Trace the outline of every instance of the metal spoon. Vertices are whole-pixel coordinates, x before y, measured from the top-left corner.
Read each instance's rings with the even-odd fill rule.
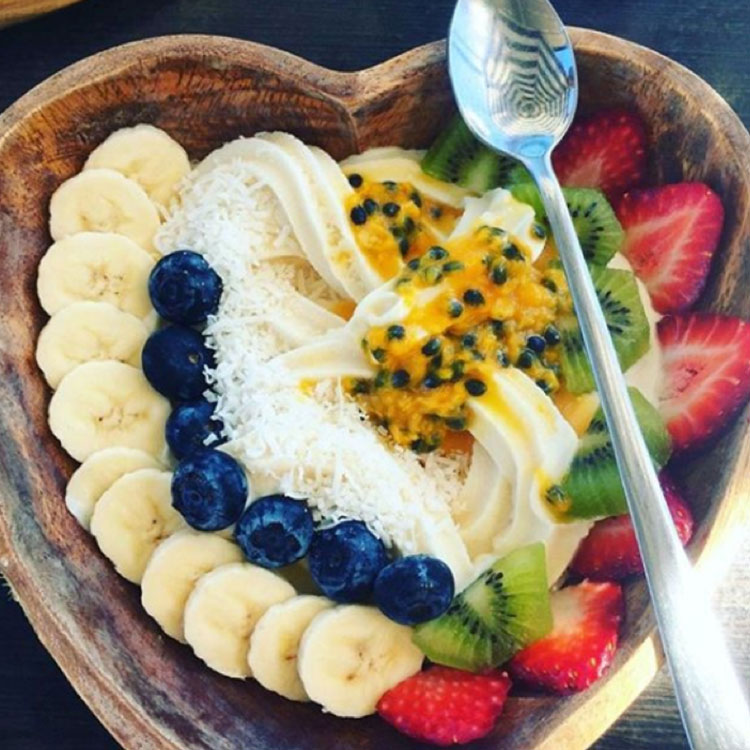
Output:
[[[451,24],[448,45],[450,76],[459,110],[470,129],[488,146],[520,160],[532,174],[540,191],[561,257],[610,433],[643,561],[651,598],[687,736],[694,750],[741,750],[750,748],[750,712],[718,624],[700,590],[678,538],[626,390],[626,386],[564,198],[551,164],[550,154],[570,126],[577,104],[577,74],[572,45],[563,25],[548,0],[458,0]]]

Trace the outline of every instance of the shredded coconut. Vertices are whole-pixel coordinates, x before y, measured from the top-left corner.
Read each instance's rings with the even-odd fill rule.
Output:
[[[339,298],[306,261],[281,204],[271,190],[251,176],[242,161],[234,161],[189,180],[171,214],[157,235],[156,244],[162,254],[186,247],[203,254],[223,279],[224,289],[218,314],[209,320],[205,333],[209,344],[216,352],[216,368],[207,374],[216,392],[217,413],[224,423],[230,442],[226,448],[246,465],[256,490],[263,487],[307,500],[318,520],[331,522],[346,518],[362,519],[387,545],[396,545],[404,555],[418,551],[425,518],[433,518],[438,526],[450,520],[449,507],[456,500],[467,472],[468,456],[431,454],[423,458],[387,442],[335,380],[320,381],[307,393],[285,379],[272,358],[321,333],[331,315],[321,308],[329,308]],[[320,315],[310,314],[312,302],[321,306]]]

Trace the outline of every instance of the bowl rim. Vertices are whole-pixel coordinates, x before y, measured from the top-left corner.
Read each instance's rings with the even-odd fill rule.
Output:
[[[113,47],[73,63],[36,85],[0,114],[0,148],[28,115],[76,89],[110,77],[113,69],[139,64],[144,56],[166,58],[191,54],[211,58],[234,54],[241,62],[274,72],[295,71],[323,93],[345,106],[355,100],[358,106],[385,93],[393,79],[389,72],[397,69],[401,79],[430,65],[440,64],[445,58],[445,41],[438,41],[417,47],[368,68],[349,72],[330,70],[291,53],[254,42],[228,37],[199,34],[184,34],[149,38]],[[6,577],[37,635],[81,698],[113,736],[126,747],[168,748],[176,750],[184,746],[157,720],[152,720],[108,682],[107,676],[99,673],[93,660],[80,659],[72,637],[33,582],[23,560],[14,553],[12,526],[0,503],[0,572]],[[534,750],[560,750],[587,747],[607,730],[651,681],[664,660],[650,606],[642,626],[633,640],[637,641],[617,670],[617,680],[603,680],[596,691],[586,691],[563,717],[553,737],[542,742]],[[636,57],[646,69],[678,76],[683,90],[705,102],[704,115],[728,142],[738,163],[750,175],[750,135],[726,101],[706,82],[680,64],[644,46],[601,32],[573,27],[569,29],[577,50],[613,59]],[[731,500],[750,490],[750,480],[743,481],[741,475],[750,464],[750,440],[738,448],[733,470],[727,480],[727,491],[711,510],[708,532],[694,551],[698,566],[706,563],[731,527],[750,518],[750,510]],[[750,216],[744,216],[741,223],[750,237]],[[750,425],[743,428],[744,437],[750,432]]]

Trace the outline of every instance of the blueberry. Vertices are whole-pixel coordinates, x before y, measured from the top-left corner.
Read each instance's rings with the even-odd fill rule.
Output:
[[[227,454],[213,449],[203,449],[182,460],[178,465],[174,473],[171,484],[172,504],[190,526],[203,531],[214,531],[225,528],[236,522],[244,509],[248,492],[248,485],[244,470],[237,461]]]
[[[361,175],[357,173],[351,173],[348,178],[349,184],[355,189],[360,187],[363,183],[363,179]]]
[[[315,532],[309,551],[308,563],[311,575],[324,594],[335,601],[344,602],[364,601],[370,594],[376,577],[388,562],[385,548],[381,540],[372,534],[364,523],[360,521],[349,520]]]
[[[199,398],[208,387],[205,379],[204,368],[214,366],[213,352],[207,348],[200,333],[184,326],[173,325],[159,330],[150,335],[144,346],[142,353],[142,367],[144,374],[152,386],[161,394],[176,401],[193,400]]]
[[[306,555],[310,546],[314,531],[312,515],[304,501],[277,494],[259,498],[249,505],[238,522],[235,531],[235,537],[247,558],[252,562],[265,568],[279,568],[293,563]]]
[[[227,440],[222,436],[223,425],[220,420],[213,419],[214,411],[214,404],[204,399],[180,403],[174,408],[166,423],[166,440],[173,454],[179,459],[183,458],[207,446],[206,439],[213,436],[209,445],[215,447]]]
[[[437,260],[442,260],[448,256],[448,252],[443,247],[435,245],[437,246],[432,246],[428,252],[428,256],[432,259]]]
[[[378,607],[388,618],[404,625],[413,625],[437,618],[447,610],[454,596],[455,586],[452,574],[449,567],[439,559],[426,555],[419,554],[405,557],[390,564],[381,570],[374,584],[374,599]]]
[[[149,294],[154,307],[161,317],[171,322],[191,325],[205,322],[208,316],[217,312],[222,291],[222,280],[201,255],[190,250],[180,250],[167,255],[158,261],[151,272],[148,283]]]
[[[363,206],[365,211],[368,215],[372,215],[378,208],[378,203],[374,200],[370,198],[364,199]]]
[[[400,207],[397,203],[388,201],[384,204],[382,209],[384,214],[389,217],[393,217],[397,215],[400,211]]]

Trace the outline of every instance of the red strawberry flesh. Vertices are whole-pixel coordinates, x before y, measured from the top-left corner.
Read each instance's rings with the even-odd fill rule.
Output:
[[[407,679],[385,693],[378,702],[377,709],[382,718],[404,734],[420,740],[443,746],[465,743],[484,736],[490,732],[503,708],[511,683],[506,673],[497,671],[476,674],[442,666],[434,666]]]
[[[636,112],[623,109],[608,109],[599,112],[588,118],[576,121],[553,154],[553,165],[561,184],[567,187],[599,188],[612,198],[633,187],[643,183],[646,165],[646,138],[644,125]]]
[[[712,258],[718,246],[724,219],[724,210],[719,198],[705,183],[685,182],[644,190],[635,190],[623,195],[616,208],[616,213],[625,232],[625,239],[622,250],[639,278],[647,287],[655,309],[662,313],[681,311],[688,308],[697,300],[705,285]]]
[[[662,361],[664,377],[659,408],[672,438],[675,452],[700,447],[717,434],[750,397],[750,324],[738,318],[706,313],[665,316],[659,323],[657,329],[662,351]]]
[[[585,581],[577,585],[564,588],[551,594],[551,601],[554,623],[551,633],[525,648],[513,657],[508,666],[512,677],[530,686],[562,694],[580,691],[588,687],[606,671],[612,662],[617,645],[619,626],[623,616],[623,597],[621,587],[615,583],[598,583]]]
[[[640,555],[632,522],[629,514],[604,519],[596,522],[589,533],[581,543],[571,564],[571,569],[583,577],[600,581],[617,581],[643,572],[643,564]],[[679,538],[684,546],[692,536],[694,523],[691,512],[679,493],[674,483],[666,473],[662,472],[660,476],[661,485]]]

